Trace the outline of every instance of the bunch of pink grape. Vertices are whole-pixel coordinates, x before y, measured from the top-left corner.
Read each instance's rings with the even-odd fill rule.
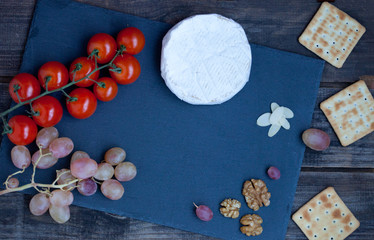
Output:
[[[12,148],[11,153],[11,159],[14,165],[18,168],[23,169],[28,167],[32,162],[34,166],[38,160],[36,168],[42,169],[46,169],[51,167],[57,163],[58,159],[68,156],[72,152],[74,145],[71,139],[66,137],[60,137],[57,129],[53,127],[49,127],[43,128],[37,133],[36,144],[42,149],[37,151],[31,156],[30,152],[27,147],[21,145],[17,145]],[[42,154],[42,156],[39,155]]]
[[[134,164],[130,162],[124,162],[126,155],[125,150],[119,147],[115,147],[108,150],[105,154],[104,161],[98,164],[96,161],[92,160],[86,152],[78,151],[72,155],[70,167],[71,177],[74,177],[78,179],[84,179],[77,183],[77,188],[80,193],[85,196],[93,195],[97,189],[97,183],[101,185],[100,189],[104,196],[112,200],[118,200],[124,195],[124,189],[120,181],[130,181],[136,176],[137,170]],[[67,179],[66,181],[61,181],[61,184],[67,183]],[[115,179],[112,179],[114,175]]]
[[[124,188],[120,181],[130,181],[136,176],[137,170],[134,164],[128,161],[124,162],[126,155],[125,150],[119,147],[115,147],[108,150],[105,154],[104,160],[99,164],[89,156],[86,152],[80,151],[76,151],[72,154],[70,162],[70,169],[66,169],[56,170],[56,180],[51,184],[47,184],[48,190],[39,190],[39,193],[32,197],[29,206],[31,214],[38,216],[42,215],[49,210],[50,215],[57,223],[66,223],[70,218],[70,210],[69,206],[73,203],[74,197],[72,191],[76,188],[81,195],[90,196],[96,193],[99,183],[102,194],[106,197],[112,200],[117,200],[123,197],[124,192]],[[37,135],[36,144],[41,148],[31,156],[29,150],[24,146],[15,146],[11,152],[11,158],[14,165],[21,169],[25,169],[32,163],[34,168],[45,169],[49,168],[56,164],[59,158],[63,158],[69,155],[73,151],[74,145],[71,139],[64,137],[59,138],[59,134],[56,128],[51,127],[41,129]],[[17,188],[19,184],[18,178],[13,177],[7,180],[7,188]],[[52,192],[49,191],[50,188],[56,188]]]

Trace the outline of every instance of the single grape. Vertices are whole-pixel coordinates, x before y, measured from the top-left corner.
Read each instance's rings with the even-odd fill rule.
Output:
[[[114,169],[112,165],[108,163],[104,162],[98,165],[98,169],[95,175],[94,174],[94,178],[101,181],[106,181],[104,180],[111,179],[113,177],[114,173]]]
[[[49,149],[53,156],[57,158],[61,158],[65,157],[71,153],[74,147],[74,145],[71,139],[66,137],[61,137],[63,138],[57,138],[50,143],[49,148]]]
[[[58,207],[66,206],[71,205],[74,199],[74,198],[73,194],[69,191],[65,191],[58,189],[59,190],[55,190],[50,194],[52,194],[49,199],[51,204]]]
[[[305,145],[314,150],[318,151],[322,151],[328,148],[330,144],[330,138],[327,133],[321,130],[312,128],[304,131],[302,135],[302,139],[305,144]]]
[[[8,188],[17,188],[19,185],[19,180],[16,178],[10,178],[8,181]]]
[[[57,163],[58,159],[55,157],[51,155],[48,155],[41,157],[39,161],[38,160],[39,159],[40,155],[40,151],[39,150],[35,152],[32,157],[32,161],[33,165],[35,165],[37,161],[39,162],[38,163],[36,167],[40,169],[47,169],[51,167]],[[50,149],[42,149],[42,155],[44,155],[50,153],[49,150]]]
[[[277,168],[273,166],[269,168],[267,172],[268,176],[272,179],[277,180],[280,178],[281,174],[278,168]]]
[[[72,156],[71,158],[71,162],[69,163],[71,163],[78,159],[83,158],[90,158],[90,157],[86,152],[82,151],[75,151]]]
[[[69,169],[60,169],[62,170],[57,170],[57,177],[60,176],[58,179],[57,184],[60,185],[66,184],[76,179],[71,173]],[[75,182],[76,183],[72,183],[65,187],[63,187],[63,190],[68,190],[69,188],[73,188],[75,187],[77,183]]]
[[[30,165],[31,161],[31,156],[29,151],[27,147],[19,145],[15,146],[14,146],[11,151],[11,159],[14,165],[15,166],[20,169],[26,168]]]
[[[51,142],[59,136],[58,130],[54,127],[48,127],[46,128],[42,128],[38,133],[36,138],[36,142],[37,146],[41,146],[41,148],[48,148]]]
[[[97,171],[98,167],[98,166],[97,162],[89,158],[81,158],[74,161],[74,162],[70,164],[71,174],[75,177],[81,179],[86,179],[91,177],[95,175]]]
[[[137,174],[137,170],[134,164],[130,162],[123,162],[119,164],[118,164],[115,169],[115,178],[120,181],[129,181],[133,179],[136,175]]]
[[[42,193],[37,193],[39,194],[34,195],[31,200],[29,204],[29,208],[31,213],[34,215],[38,216],[42,215],[47,211],[50,206],[50,202],[48,197],[46,194]]]
[[[126,156],[126,154],[125,150],[119,147],[115,147],[110,149],[105,153],[105,157],[104,158],[106,162],[114,166],[117,165],[125,160]]]
[[[196,210],[195,211],[198,218],[203,221],[210,221],[213,217],[213,213],[211,209],[208,206],[204,205],[196,206],[198,205],[194,204],[196,208]]]
[[[116,200],[120,199],[123,195],[124,193],[124,189],[121,183],[114,179],[107,179],[109,180],[105,180],[101,185],[101,191],[105,197],[106,197],[112,200]]]
[[[61,224],[67,222],[70,218],[70,210],[69,206],[64,206],[60,207],[52,205],[50,205],[49,209],[49,213],[51,217],[52,217],[54,221]]]
[[[79,182],[77,188],[79,192],[80,193],[85,196],[90,196],[96,193],[97,189],[97,185],[96,182],[89,178],[90,179],[85,179]]]

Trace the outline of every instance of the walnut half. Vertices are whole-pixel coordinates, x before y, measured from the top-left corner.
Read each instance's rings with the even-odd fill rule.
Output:
[[[240,229],[242,233],[248,236],[256,236],[261,234],[263,230],[263,229],[261,225],[263,221],[261,217],[255,214],[251,215],[252,214],[248,214],[246,215],[245,215],[241,218],[240,223],[246,226],[242,226]]]
[[[226,199],[219,205],[223,206],[220,209],[221,214],[226,217],[233,218],[233,219],[238,218],[239,214],[239,210],[241,206],[241,204],[238,200],[234,199]]]
[[[251,179],[251,181],[245,181],[244,185],[243,186],[242,193],[244,196],[247,203],[248,207],[254,210],[255,211],[259,210],[260,207],[265,206],[269,206],[270,204],[270,200],[271,194],[269,193],[265,183],[261,180]]]

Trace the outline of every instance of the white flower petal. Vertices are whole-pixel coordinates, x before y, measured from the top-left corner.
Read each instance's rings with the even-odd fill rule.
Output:
[[[284,107],[284,116],[287,118],[293,118],[294,116],[294,114],[291,109],[290,109],[286,107]]]
[[[273,112],[280,106],[276,103],[275,102],[271,103],[271,111]]]
[[[271,114],[269,113],[265,113],[261,115],[257,120],[257,125],[263,127],[268,126],[270,125],[270,121],[269,121]]]
[[[286,118],[282,118],[280,121],[280,125],[287,130],[290,129],[290,124]]]
[[[273,137],[280,129],[281,126],[279,125],[273,124],[272,126],[271,124],[270,130],[269,128],[268,135],[269,137]]]
[[[278,107],[271,115],[269,120],[271,124],[276,124],[280,125],[279,123],[280,119],[284,117],[283,115],[284,113],[284,107]]]

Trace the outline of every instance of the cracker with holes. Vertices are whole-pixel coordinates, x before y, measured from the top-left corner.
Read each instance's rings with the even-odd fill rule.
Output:
[[[351,17],[328,2],[324,2],[319,9],[307,27],[299,38],[299,42],[311,51],[337,68],[341,68],[355,46],[366,30],[361,24]]]
[[[354,216],[337,194],[333,187],[329,187],[317,195],[295,213],[292,217],[293,220],[299,227],[307,237],[309,239],[338,240],[343,240],[359,227],[360,223]]]
[[[327,99],[320,104],[320,107],[326,116],[343,146],[347,146],[368,134],[374,131],[374,101],[372,96],[364,81],[360,80]]]

